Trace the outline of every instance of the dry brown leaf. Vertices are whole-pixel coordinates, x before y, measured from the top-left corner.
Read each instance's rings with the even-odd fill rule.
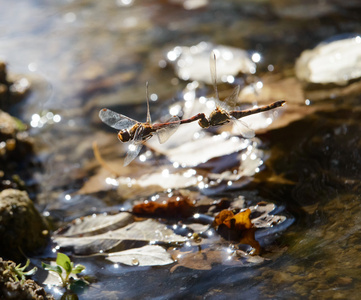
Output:
[[[146,200],[145,202],[135,205],[132,210],[134,214],[157,216],[167,218],[177,217],[181,217],[185,218],[193,215],[194,207],[195,207],[191,200],[188,197],[174,196],[169,198],[164,202],[150,201]]]

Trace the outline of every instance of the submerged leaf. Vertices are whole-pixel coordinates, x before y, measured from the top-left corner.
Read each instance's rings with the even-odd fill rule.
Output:
[[[139,266],[157,266],[171,264],[174,262],[169,253],[165,249],[160,246],[156,245],[149,245],[139,248],[131,249],[123,251],[111,253],[107,255],[106,259],[115,263],[120,263],[128,265]]]
[[[188,217],[192,215],[194,209],[194,205],[188,197],[184,197],[174,196],[175,197],[168,198],[166,202],[146,201],[140,204],[134,205],[133,209],[133,213],[137,214],[146,215],[153,215],[160,216],[168,218],[175,217]]]
[[[133,220],[133,217],[130,213],[123,212],[113,215],[103,214],[99,214],[85,217],[77,219],[68,227],[59,231],[58,235],[68,236],[68,237],[80,235],[85,236],[103,233],[112,230],[123,227],[134,221]]]
[[[253,227],[253,225],[250,219],[251,210],[249,209],[246,210],[235,215],[232,211],[228,210],[223,210],[215,217],[214,226],[219,226],[223,224],[227,226],[230,229],[240,231],[249,229]]]
[[[148,220],[132,223],[122,228],[104,233],[91,236],[81,237],[83,236],[73,237],[63,237],[61,236],[55,237],[54,241],[61,247],[73,250],[76,254],[88,254],[111,249],[125,240],[130,241],[144,241],[149,242],[149,241],[169,243],[185,242],[186,238],[176,234],[172,230],[167,228],[167,226],[149,218]]]

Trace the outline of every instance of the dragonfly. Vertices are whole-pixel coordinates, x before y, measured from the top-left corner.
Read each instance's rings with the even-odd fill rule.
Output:
[[[247,110],[230,110],[226,104],[235,104],[236,100],[238,97],[240,90],[240,86],[238,86],[233,90],[232,94],[228,97],[222,102],[220,101],[217,87],[216,66],[216,55],[212,51],[210,61],[210,70],[213,87],[215,92],[217,105],[214,111],[212,111],[208,118],[199,118],[198,124],[203,128],[208,128],[212,126],[220,126],[231,122],[235,125],[237,125],[233,127],[236,128],[235,133],[239,134],[246,138],[253,138],[255,134],[254,130],[249,127],[247,123],[239,119],[251,115],[258,113],[268,111],[282,106],[287,102],[282,100],[274,102],[270,104]]]
[[[175,132],[178,128],[180,124],[186,124],[201,119],[206,119],[204,114],[200,113],[188,119],[180,120],[179,116],[174,116],[166,122],[162,123],[151,124],[151,119],[149,107],[148,86],[148,81],[146,84],[147,118],[146,122],[140,122],[121,114],[106,108],[100,109],[99,116],[104,123],[113,128],[119,130],[118,135],[118,139],[122,142],[130,142],[124,162],[124,166],[126,166],[138,156],[144,143],[154,135],[157,135],[158,139],[161,144],[166,142]]]

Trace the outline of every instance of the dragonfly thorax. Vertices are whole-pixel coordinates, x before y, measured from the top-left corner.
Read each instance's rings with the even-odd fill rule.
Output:
[[[217,126],[222,125],[228,123],[230,119],[230,115],[224,110],[217,107],[210,115],[209,118],[209,122],[210,126]]]

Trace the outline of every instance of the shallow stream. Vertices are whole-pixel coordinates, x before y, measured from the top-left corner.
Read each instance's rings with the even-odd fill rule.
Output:
[[[117,139],[115,131],[101,123],[98,113],[101,108],[106,107],[140,121],[145,121],[145,82],[149,81],[152,119],[160,118],[171,102],[182,100],[182,92],[188,83],[176,77],[173,67],[165,66],[166,54],[176,46],[190,46],[204,42],[241,48],[261,56],[255,76],[263,81],[271,77],[271,102],[281,94],[288,104],[269,129],[260,130],[254,143],[261,167],[245,179],[229,180],[224,187],[205,188],[200,182],[187,189],[213,198],[244,199],[248,206],[263,202],[274,203],[279,211],[289,222],[260,237],[263,262],[232,266],[217,262],[208,270],[180,267],[173,270],[172,265],[152,267],[128,266],[107,262],[96,256],[73,256],[74,262],[86,265],[86,273],[97,279],[89,288],[79,295],[79,299],[175,299],[179,298],[224,299],[244,297],[249,299],[322,298],[354,299],[361,288],[361,210],[360,205],[361,179],[361,99],[356,78],[345,85],[331,84],[326,85],[300,83],[295,77],[294,65],[302,51],[313,48],[322,41],[344,34],[361,33],[361,4],[357,1],[272,0],[242,1],[167,1],[157,0],[141,1],[125,0],[103,1],[0,1],[0,58],[7,62],[10,74],[23,74],[32,84],[30,96],[9,111],[31,126],[30,132],[36,142],[36,152],[43,169],[32,174],[38,190],[34,200],[39,210],[53,221],[55,227],[66,225],[76,218],[92,214],[129,209],[134,200],[141,200],[161,192],[147,188],[131,189],[131,180],[148,168],[153,172],[168,165],[145,149],[141,160],[137,159],[120,172],[129,179],[128,188],[104,190],[96,185],[91,187],[84,185],[102,168],[94,158],[92,143],[96,141],[104,160],[111,161],[121,160],[126,149]],[[228,168],[234,170],[234,156],[228,153],[227,159],[213,159],[194,168],[198,177],[209,173],[220,174]],[[199,94],[212,93],[212,86],[202,85]],[[40,260],[55,256],[51,245]],[[55,289],[49,289],[60,299],[62,292]]]

